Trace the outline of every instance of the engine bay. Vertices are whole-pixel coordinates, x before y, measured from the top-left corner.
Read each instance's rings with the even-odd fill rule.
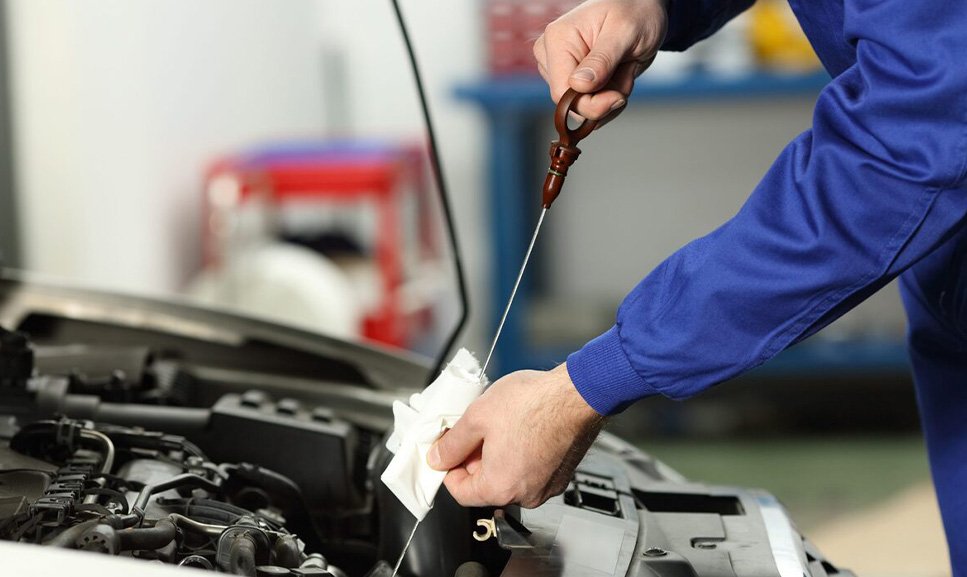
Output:
[[[337,577],[385,573],[397,541],[412,525],[412,519],[377,480],[390,455],[384,448],[385,416],[367,419],[362,409],[339,411],[298,396],[299,377],[227,370],[185,361],[176,349],[148,346],[35,344],[22,332],[0,330],[0,540],[124,556],[239,575],[330,575]],[[470,554],[472,528],[469,513],[451,501],[443,505],[426,533],[460,525],[464,539],[433,561],[450,575]],[[278,398],[261,388],[248,388],[254,379],[276,393],[288,387],[296,396]],[[365,391],[361,395],[371,402],[380,395]]]
[[[240,575],[256,574],[258,566],[320,569],[338,577],[346,575],[318,553],[307,553],[305,541],[289,531],[288,526],[304,528],[311,535],[311,520],[298,517],[297,502],[299,490],[288,478],[254,465],[213,464],[196,445],[180,437],[115,426],[96,426],[78,420],[65,419],[35,421],[19,429],[0,453],[0,478],[7,496],[0,512],[0,538],[37,544],[155,560]],[[282,513],[293,515],[291,523]]]
[[[186,567],[240,575],[390,576],[415,519],[378,478],[393,456],[384,446],[392,425],[392,402],[420,390],[430,368],[393,351],[363,346],[229,314],[163,301],[0,279],[0,347],[0,549],[14,542],[15,557],[27,557],[25,568],[35,567],[30,550],[79,550],[73,557],[154,565],[178,571]],[[801,535],[776,499],[762,490],[712,486],[688,480],[649,455],[614,436],[603,432],[577,469],[566,491],[536,508],[463,508],[443,490],[421,523],[398,574],[406,576],[478,577],[659,575],[761,577],[791,574],[825,577],[851,574],[832,565]],[[117,566],[116,575],[133,569]]]

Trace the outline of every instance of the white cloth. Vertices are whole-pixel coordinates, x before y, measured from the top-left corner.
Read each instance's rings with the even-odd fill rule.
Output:
[[[443,482],[446,472],[433,470],[427,463],[426,458],[429,449],[445,430],[453,426],[469,406],[484,390],[487,378],[480,376],[480,364],[467,349],[460,349],[438,378],[421,393],[413,394],[408,405],[400,401],[394,401],[394,431],[387,441],[386,446],[395,455],[381,477],[382,481],[418,520],[422,520],[432,507],[435,496]]]

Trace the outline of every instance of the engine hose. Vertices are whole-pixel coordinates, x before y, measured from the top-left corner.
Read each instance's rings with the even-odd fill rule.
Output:
[[[239,523],[227,528],[219,537],[216,549],[216,565],[223,571],[240,575],[249,575],[256,576],[256,566],[269,564],[271,553],[271,543],[267,534],[258,527],[256,519],[248,517],[240,519]]]
[[[121,514],[126,514],[129,512],[128,508],[128,504],[123,494],[118,491],[109,488],[101,487],[93,487],[84,490],[82,494],[86,496],[90,496],[92,495],[96,497],[103,496],[109,497],[108,503],[112,502],[117,504]]]
[[[252,511],[227,503],[209,499],[200,499],[194,498],[185,506],[189,516],[206,515],[212,516],[212,518],[232,524],[237,521],[240,517],[247,515],[253,515]]]
[[[159,498],[157,503],[169,510],[176,511],[192,519],[207,523],[213,523],[227,525],[233,525],[241,517],[245,515],[253,515],[253,512],[235,506],[230,504],[208,499],[188,498]]]
[[[173,513],[168,516],[169,519],[184,531],[207,537],[214,538],[220,536],[223,531],[229,527],[224,526],[202,523],[179,514]]]
[[[256,577],[256,542],[248,535],[241,535],[237,538],[232,540],[229,547],[228,558],[228,562],[225,568],[228,572],[237,575],[242,575]]]
[[[100,446],[102,457],[100,471],[103,475],[111,472],[115,456],[115,446],[109,437],[103,433],[95,430],[83,428],[80,422],[68,419],[63,419],[56,421],[48,420],[31,423],[20,429],[10,441],[10,447],[16,452],[30,456],[43,457],[45,452],[52,447],[62,447],[72,454],[76,449],[75,443],[79,439],[83,441],[93,441]]]
[[[108,436],[98,431],[87,429],[81,429],[80,436],[83,439],[96,441],[103,449],[103,457],[100,470],[101,474],[109,474],[113,466],[115,455],[115,448],[114,444]]]
[[[86,429],[82,429],[79,434],[82,439],[95,441],[102,446],[103,452],[100,474],[109,474],[112,470],[115,457],[115,448],[114,444],[108,436],[100,432]],[[84,497],[83,504],[89,505],[97,503],[98,494],[89,494]],[[105,483],[104,477],[94,480],[98,487],[103,487]]]
[[[122,551],[145,550],[153,550],[163,548],[172,542],[177,537],[177,529],[174,523],[169,519],[161,519],[152,527],[126,529],[116,532],[120,542],[120,547]]]
[[[230,525],[234,524],[243,516],[238,514],[213,507],[195,505],[186,509],[186,516],[207,523]],[[250,515],[253,513],[246,513]]]
[[[208,479],[192,474],[181,474],[163,482],[152,485],[146,485],[140,492],[131,509],[132,513],[125,515],[119,515],[112,519],[112,524],[128,527],[138,525],[142,522],[148,502],[153,494],[162,492],[171,489],[189,486],[199,487],[212,492],[219,492],[219,486]]]

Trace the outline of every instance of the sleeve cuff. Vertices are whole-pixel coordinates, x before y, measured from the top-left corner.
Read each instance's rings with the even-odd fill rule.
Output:
[[[575,387],[589,405],[600,414],[607,416],[623,411],[627,406],[640,399],[658,394],[658,391],[648,384],[632,367],[622,346],[617,325],[588,343],[581,349],[571,354],[567,359],[567,367],[568,373]]]
[[[668,22],[666,35],[660,50],[680,52],[686,50],[693,43],[690,39],[692,31],[689,26],[693,26],[698,17],[698,12],[695,8],[695,2],[688,0],[669,0],[666,6]]]

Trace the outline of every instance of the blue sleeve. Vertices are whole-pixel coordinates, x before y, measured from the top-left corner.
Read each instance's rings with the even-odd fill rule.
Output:
[[[569,357],[566,364],[575,385],[590,405],[603,414],[615,413],[637,399],[657,394],[683,399],[755,367],[834,320],[930,252],[967,222],[967,1],[855,0],[846,4],[846,35],[856,50],[857,61],[822,91],[815,109],[812,129],[799,136],[783,151],[737,215],[715,231],[681,248],[648,276],[625,298],[614,327]]]
[[[755,0],[669,0],[668,9],[668,30],[661,50],[682,51],[713,34],[731,19],[754,4]]]

